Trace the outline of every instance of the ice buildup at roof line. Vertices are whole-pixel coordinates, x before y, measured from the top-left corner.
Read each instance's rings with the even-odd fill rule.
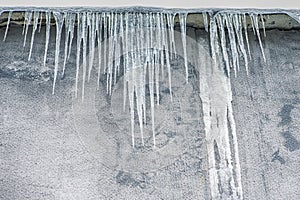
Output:
[[[262,17],[263,12],[258,11],[186,10],[167,10],[140,8],[130,9],[95,9],[85,10],[81,9],[19,8],[1,8],[0,13],[8,13],[6,30],[4,40],[9,37],[8,32],[12,15],[16,12],[25,12],[23,33],[25,46],[30,25],[32,25],[32,32],[28,59],[30,61],[33,49],[35,33],[45,19],[46,29],[44,60],[44,66],[46,63],[52,17],[55,21],[56,36],[54,74],[53,83],[53,93],[55,92],[56,82],[59,77],[64,75],[67,61],[70,57],[71,50],[73,46],[73,39],[76,31],[77,37],[76,46],[77,50],[76,63],[76,97],[81,91],[81,97],[84,101],[85,82],[90,80],[92,69],[97,67],[98,83],[102,74],[106,75],[107,94],[111,96],[113,87],[120,72],[124,73],[124,108],[128,97],[130,109],[132,138],[132,145],[135,146],[134,125],[136,111],[143,144],[143,125],[146,121],[146,109],[150,109],[151,114],[153,141],[155,147],[154,109],[155,105],[160,103],[159,94],[159,84],[162,73],[167,72],[170,95],[172,100],[172,71],[170,62],[176,53],[176,45],[182,45],[183,49],[185,74],[187,83],[189,75],[186,44],[186,21],[189,13],[202,13],[205,30],[209,32],[210,38],[211,56],[216,66],[225,64],[225,75],[229,77],[232,70],[235,77],[241,67],[241,57],[248,74],[248,62],[251,57],[246,19],[251,21],[254,33],[258,39],[263,59],[265,60],[264,50],[262,42],[262,35],[260,29],[265,29]],[[175,44],[174,35],[174,19],[178,16],[179,20],[182,44]],[[150,108],[147,107],[145,98],[146,85],[149,85],[150,101]],[[300,21],[299,14],[295,13],[287,13],[291,16]],[[66,39],[62,45],[61,39],[64,33]],[[98,57],[98,64],[94,63],[94,56]],[[78,83],[82,84],[79,91]],[[146,79],[147,73],[150,78]],[[62,61],[58,60],[63,57]]]

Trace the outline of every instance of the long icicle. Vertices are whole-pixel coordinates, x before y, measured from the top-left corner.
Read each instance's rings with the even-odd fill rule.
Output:
[[[59,59],[60,49],[60,45],[62,29],[64,22],[64,14],[62,14],[58,12],[53,12],[53,15],[55,19],[56,23],[56,41],[55,54],[55,58],[54,75],[53,88],[52,92],[54,95],[55,88],[58,72]]]
[[[87,20],[90,21],[89,32],[89,62],[88,77],[88,81],[90,81],[91,74],[93,66],[95,53],[95,48],[96,30],[95,13],[91,13],[89,16],[90,19]]]
[[[247,45],[248,53],[250,61],[252,58],[251,54],[249,41],[248,34],[248,30],[246,18],[246,14],[243,14],[242,17],[243,21],[244,33]]]
[[[98,52],[98,70],[97,87],[99,88],[101,72],[101,67],[102,61],[101,63],[102,56],[101,58],[102,48],[102,14],[98,13],[97,12],[96,19],[96,26],[97,36]]]
[[[32,31],[31,40],[30,50],[29,54],[28,61],[30,61],[32,53],[34,41],[35,34],[38,24],[39,17],[39,13],[38,11],[34,11],[34,23]]]
[[[87,26],[87,13],[84,12],[82,16],[82,32],[83,48],[83,52],[82,60],[83,58],[82,69],[82,97],[81,95],[82,101],[84,100],[85,92],[85,85],[87,73],[87,39],[88,35]]]
[[[235,14],[233,17],[233,22],[236,34],[239,47],[240,47],[240,51],[241,51],[244,58],[246,73],[248,76],[248,59],[247,52],[246,52],[244,43],[242,31],[243,27],[241,19],[241,15]]]
[[[9,11],[8,17],[7,24],[4,36],[3,41],[7,40],[6,39],[9,27],[11,18],[12,16],[12,11]]]
[[[258,16],[253,14],[249,16],[253,19],[254,25],[256,32],[257,38],[258,36],[259,43],[261,50],[262,55],[265,63],[266,61],[266,60],[263,47],[262,42],[260,35],[260,33],[258,23]]]
[[[229,60],[229,58],[227,52],[226,36],[225,29],[225,20],[219,13],[215,18],[217,21],[218,27],[220,34],[221,47],[223,55],[223,60],[224,58],[226,68],[227,76],[230,77],[230,70],[231,66]]]
[[[68,54],[68,45],[70,33],[70,20],[69,13],[65,13],[65,37],[64,41],[65,39],[64,48],[64,60],[63,65],[62,76],[64,76],[65,72],[65,68],[67,60]]]
[[[32,13],[31,11],[27,11],[25,14],[25,18],[23,32],[22,34],[24,35],[24,40],[23,47],[25,47],[26,43],[27,35],[29,26],[31,22],[32,17]]]
[[[188,84],[188,75],[189,77],[188,70],[188,63],[187,56],[186,39],[186,23],[187,13],[180,13],[179,16],[180,26],[181,30],[181,34],[183,49],[184,57],[184,61],[186,77],[186,81]]]
[[[77,99],[78,95],[78,86],[79,78],[80,62],[80,54],[81,50],[82,36],[82,13],[78,13],[77,16],[77,44],[76,61],[76,70],[75,87],[75,96]]]
[[[49,12],[44,13],[47,15],[45,15],[46,17],[46,35],[45,42],[46,40],[45,45],[44,60],[44,66],[46,65],[47,53],[49,44],[50,32],[50,27],[51,27],[50,25],[51,13]]]

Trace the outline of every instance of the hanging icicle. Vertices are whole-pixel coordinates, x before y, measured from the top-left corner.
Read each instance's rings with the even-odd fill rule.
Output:
[[[10,23],[10,22],[12,15],[13,12],[11,11],[9,11],[7,22],[7,24],[4,36],[3,41],[5,41],[7,36],[8,31]]]
[[[34,41],[35,34],[38,24],[39,17],[40,13],[37,11],[35,11],[34,14],[34,22],[32,31],[31,40],[30,49],[29,54],[28,61],[30,61],[32,53]]]

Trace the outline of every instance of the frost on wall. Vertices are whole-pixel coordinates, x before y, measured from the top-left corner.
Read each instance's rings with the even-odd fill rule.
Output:
[[[44,56],[44,66],[47,58],[49,43],[51,24],[55,24],[56,35],[55,56],[53,86],[53,93],[55,93],[57,79],[64,76],[66,64],[70,56],[71,50],[76,45],[76,71],[75,96],[85,101],[86,95],[86,83],[90,81],[93,76],[93,70],[97,71],[97,81],[99,85],[100,78],[104,75],[106,79],[106,95],[112,95],[112,90],[120,74],[124,74],[123,79],[123,107],[129,106],[132,147],[136,148],[135,120],[139,121],[138,126],[142,146],[146,145],[144,138],[144,127],[148,122],[152,126],[152,147],[156,149],[155,111],[160,102],[160,81],[163,77],[167,77],[169,95],[171,103],[173,99],[172,84],[177,81],[173,79],[171,62],[172,56],[177,54],[178,46],[182,46],[184,61],[185,82],[189,83],[189,66],[186,29],[187,17],[189,13],[201,12],[205,29],[210,34],[211,67],[199,66],[200,97],[201,97],[207,144],[209,171],[209,180],[211,187],[211,195],[213,199],[227,198],[231,196],[235,199],[242,199],[243,195],[238,153],[238,148],[234,117],[231,103],[232,97],[230,75],[238,76],[238,70],[245,70],[248,74],[248,62],[251,58],[251,52],[249,46],[247,19],[251,21],[253,32],[257,37],[263,59],[265,60],[264,50],[261,37],[265,36],[264,24],[262,18],[263,12],[253,11],[218,11],[206,10],[194,11],[138,9],[126,10],[92,10],[36,9],[3,9],[2,12],[8,13],[7,23],[4,40],[9,36],[8,31],[13,12],[25,11],[23,32],[24,38],[24,46],[29,40],[30,48],[28,55],[28,61],[31,58],[35,35],[44,22],[46,27],[46,36]],[[179,18],[181,44],[176,43],[174,37],[174,25],[175,17]],[[290,13],[295,19],[300,20],[299,15]],[[146,113],[149,109],[151,115],[150,119],[146,118]],[[28,30],[32,30],[31,38],[27,38]],[[146,104],[147,98],[150,98],[150,107]],[[96,57],[99,63],[94,63]],[[259,27],[259,21],[263,23]],[[145,95],[149,91],[149,96]],[[217,122],[219,126],[214,126]]]

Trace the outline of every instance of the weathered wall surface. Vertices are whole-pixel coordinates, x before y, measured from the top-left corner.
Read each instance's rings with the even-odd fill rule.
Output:
[[[56,93],[52,96],[52,74],[55,40],[55,29],[52,33],[47,65],[43,68],[44,34],[36,34],[32,60],[27,62],[29,43],[23,48],[22,28],[12,27],[5,43],[1,42],[0,51],[0,199],[45,199],[49,200],[58,199],[182,199],[209,199],[210,193],[208,175],[206,144],[200,98],[198,94],[199,86],[197,75],[191,75],[189,84],[185,84],[184,71],[184,62],[181,56],[174,58],[172,63],[175,104],[170,104],[166,81],[162,81],[161,98],[162,102],[157,112],[158,117],[157,132],[158,149],[152,150],[151,146],[131,148],[130,121],[127,113],[122,112],[122,76],[115,88],[111,98],[105,96],[105,77],[98,88],[92,81],[87,87],[85,102],[74,98],[75,48],[67,67],[66,76],[59,80],[56,89]],[[258,44],[254,36],[250,40],[252,59],[249,65],[249,76],[242,67],[237,77],[232,76],[233,107],[237,130],[244,199],[298,199],[300,176],[299,168],[300,152],[300,62],[298,58],[300,37],[299,31],[285,31],[271,30],[263,40],[267,62],[263,62]],[[204,47],[208,52],[208,34],[201,30],[188,29],[188,34]],[[190,58],[196,59],[198,53],[192,44],[188,44]],[[5,29],[1,28],[0,38],[4,35]],[[180,38],[176,38],[180,45]]]

